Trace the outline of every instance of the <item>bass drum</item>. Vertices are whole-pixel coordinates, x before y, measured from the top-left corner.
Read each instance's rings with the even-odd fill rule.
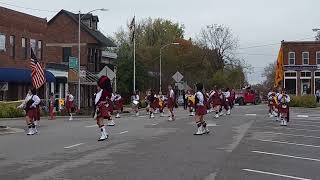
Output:
[[[133,105],[138,105],[139,103],[140,102],[135,100],[131,103],[133,103]]]

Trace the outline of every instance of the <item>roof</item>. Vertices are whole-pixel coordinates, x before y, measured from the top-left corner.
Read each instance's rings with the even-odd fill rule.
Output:
[[[285,44],[320,44],[320,41],[283,41],[280,43]]]
[[[116,45],[112,40],[108,38],[102,33],[98,30],[95,30],[91,29],[85,25],[85,24],[81,22],[81,29],[87,32],[99,42],[102,46],[107,47],[116,47]],[[73,13],[62,9],[62,10],[53,17],[48,23],[49,24],[55,20],[59,15],[64,14],[71,18],[74,22],[78,24],[78,14],[75,14]],[[94,16],[91,14],[86,15],[93,18],[95,18],[99,21],[97,16]],[[87,18],[86,16],[85,18]]]

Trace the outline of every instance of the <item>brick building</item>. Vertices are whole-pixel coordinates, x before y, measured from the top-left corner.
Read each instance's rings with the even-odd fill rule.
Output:
[[[7,86],[9,88],[5,91],[0,91],[0,100],[12,100],[23,99],[27,93],[27,89],[31,87],[30,64],[30,49],[32,48],[36,54],[41,64],[45,66],[46,62],[44,56],[44,49],[46,42],[46,35],[47,23],[46,19],[39,18],[34,16],[11,10],[6,8],[0,7],[0,81],[1,87]],[[54,82],[54,78],[51,73],[46,71],[46,78],[48,82]],[[38,92],[41,98],[44,98],[45,94],[45,85]]]
[[[62,10],[54,16],[48,23],[47,34],[46,53],[45,57],[48,62],[49,71],[55,75],[57,82],[54,86],[50,86],[51,91],[59,94],[61,98],[65,97],[65,92],[69,89],[71,93],[77,97],[78,82],[76,77],[75,79],[68,78],[68,67],[69,57],[78,57],[78,15],[65,10]],[[115,44],[98,30],[99,17],[91,14],[81,14],[81,41],[80,45],[81,49],[81,55],[80,60],[82,76],[81,79],[81,106],[90,106],[92,103],[92,96],[96,88],[95,86],[97,78],[97,74],[106,66],[104,62],[102,52],[109,47],[115,47]]]
[[[297,41],[293,42],[289,41],[283,41],[282,44],[284,56],[284,86],[290,94],[298,95],[315,94],[316,90],[320,88],[320,41]]]

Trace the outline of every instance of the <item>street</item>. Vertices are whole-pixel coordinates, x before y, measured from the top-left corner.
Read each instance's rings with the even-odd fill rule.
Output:
[[[119,119],[115,120],[116,126],[107,128],[111,138],[104,142],[98,142],[99,131],[92,118],[76,118],[72,121],[68,121],[68,118],[62,118],[52,121],[42,118],[39,135],[27,136],[22,130],[16,133],[0,135],[0,180],[16,180],[20,179],[33,180],[87,180],[91,179],[100,180],[104,179],[127,180],[179,180],[271,180],[286,179],[315,180],[320,179],[320,175],[317,171],[320,167],[320,140],[320,113],[315,109],[291,109],[291,121],[288,127],[280,127],[278,123],[268,117],[266,105],[256,106],[237,106],[232,112],[232,116],[224,116],[218,119],[213,119],[213,113],[206,115],[205,119],[211,131],[209,135],[193,136],[196,129],[193,117],[189,117],[186,110],[180,109],[176,110],[177,120],[169,123],[166,118],[160,118],[158,113],[155,119],[150,119],[145,115],[145,111],[140,112],[141,117],[134,117],[130,114],[125,114]],[[24,119],[18,120],[1,120],[0,125],[5,125],[13,128],[24,129],[25,125]]]

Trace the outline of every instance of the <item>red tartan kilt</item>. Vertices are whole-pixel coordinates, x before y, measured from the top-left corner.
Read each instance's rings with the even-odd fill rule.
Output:
[[[123,104],[121,100],[120,101],[116,101],[114,105],[114,109],[117,110],[121,110],[123,108]]]
[[[35,119],[37,118],[37,109],[35,108],[31,108],[33,109],[28,110],[26,114],[29,118],[34,120]]]
[[[213,107],[220,106],[222,105],[221,100],[217,99],[214,99],[212,102]]]
[[[157,101],[155,101],[151,103],[150,106],[151,108],[155,109],[159,106],[159,102]]]
[[[289,109],[288,105],[287,108],[283,108],[281,105],[278,107],[279,113],[285,114],[289,113]]]
[[[205,106],[197,106],[196,109],[196,115],[201,116],[207,114],[207,110]]]
[[[99,112],[98,118],[108,118],[109,116],[108,112],[108,108],[103,104],[101,105],[99,105],[98,109],[100,113]]]
[[[171,97],[170,99],[169,97],[167,104],[167,106],[169,109],[174,108],[174,102]]]

